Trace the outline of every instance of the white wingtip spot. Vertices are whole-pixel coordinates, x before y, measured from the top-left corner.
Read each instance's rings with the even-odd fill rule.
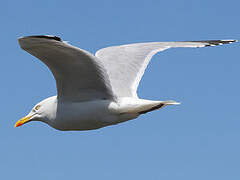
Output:
[[[209,44],[205,46],[212,46],[213,47],[218,45],[213,44]]]
[[[220,41],[228,41],[232,43],[233,42],[237,42],[238,40],[231,39],[225,40],[227,39],[223,40]]]

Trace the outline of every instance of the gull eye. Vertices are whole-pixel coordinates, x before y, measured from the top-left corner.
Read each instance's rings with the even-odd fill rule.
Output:
[[[35,110],[38,110],[40,107],[40,105],[37,105],[35,108]]]

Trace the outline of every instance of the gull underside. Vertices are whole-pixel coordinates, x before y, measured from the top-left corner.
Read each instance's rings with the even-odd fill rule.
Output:
[[[129,98],[120,98],[117,102],[109,100],[99,100],[84,102],[72,102],[62,103],[58,101],[56,96],[53,97],[49,98],[48,102],[52,101],[56,103],[57,108],[55,113],[56,115],[51,119],[49,116],[48,120],[48,124],[56,129],[65,131],[70,130],[89,130],[101,128],[106,126],[113,125],[137,118],[140,115],[154,110],[159,109],[167,105],[179,104],[174,101],[153,101],[141,99]],[[66,118],[67,120],[68,123],[66,123]]]

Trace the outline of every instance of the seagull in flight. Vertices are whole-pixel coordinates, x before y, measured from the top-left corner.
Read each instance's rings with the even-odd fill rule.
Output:
[[[157,101],[142,99],[138,98],[137,89],[140,81],[149,62],[154,55],[159,52],[171,48],[183,47],[188,48],[214,46],[236,42],[236,40],[217,40],[195,41],[163,42],[138,43],[108,47],[98,50],[95,55],[92,54],[87,51],[71,45],[55,36],[44,35],[20,37],[18,40],[21,48],[41,60],[51,71],[56,81],[57,89],[57,95],[45,99],[34,106],[28,115],[16,122],[15,128],[31,121],[41,121],[58,130],[66,131],[77,130],[92,130],[124,122],[136,118],[141,115],[164,107],[168,105],[175,105],[180,103],[171,100],[165,101]]]

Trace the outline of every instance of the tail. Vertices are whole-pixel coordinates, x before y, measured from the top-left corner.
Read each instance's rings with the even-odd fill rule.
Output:
[[[181,103],[171,100],[167,100],[169,101],[161,101],[156,105],[152,106],[152,107],[145,110],[140,111],[139,114],[144,114],[149,112],[152,111],[159,109],[166,106],[167,105],[178,105]]]
[[[181,104],[181,103],[171,100],[167,100],[169,101],[162,101],[161,103],[165,105],[177,105]]]

